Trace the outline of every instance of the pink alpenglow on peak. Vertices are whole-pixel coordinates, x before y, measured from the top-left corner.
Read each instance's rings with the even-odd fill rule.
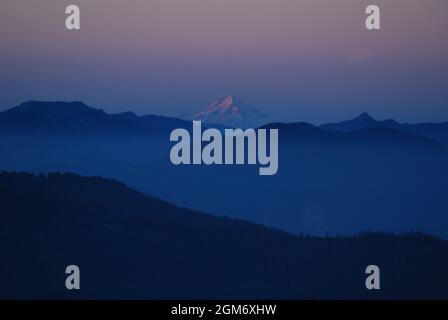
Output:
[[[237,128],[256,128],[268,123],[273,122],[274,120],[253,107],[246,104],[239,98],[232,96],[223,96],[204,109],[196,113],[188,115],[182,116],[183,119],[188,120],[196,120],[211,124],[217,124]]]

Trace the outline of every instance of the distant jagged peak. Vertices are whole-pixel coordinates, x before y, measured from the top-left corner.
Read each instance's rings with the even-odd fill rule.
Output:
[[[374,118],[367,112],[363,112],[356,117],[349,120],[338,122],[324,124],[320,126],[321,128],[334,131],[352,131],[364,129],[372,127],[383,127],[398,128],[399,124],[396,120],[390,119],[379,121]]]

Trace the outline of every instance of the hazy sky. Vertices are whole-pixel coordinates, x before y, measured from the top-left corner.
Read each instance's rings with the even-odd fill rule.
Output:
[[[207,105],[223,94],[235,95],[279,120],[321,122],[344,119],[365,111],[380,119],[392,117],[405,121],[448,121],[448,0],[127,0],[0,0],[0,111],[28,100],[79,100],[110,112],[133,110],[139,114],[150,113],[173,115],[194,111]],[[368,31],[365,27],[365,7],[376,3],[381,9],[382,31]],[[81,31],[65,30],[65,6],[75,4],[81,8]]]

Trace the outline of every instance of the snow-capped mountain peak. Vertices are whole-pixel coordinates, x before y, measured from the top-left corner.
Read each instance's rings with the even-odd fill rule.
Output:
[[[226,95],[221,97],[204,109],[196,113],[182,117],[187,120],[200,120],[205,123],[218,124],[231,127],[248,128],[250,127],[255,128],[273,121],[273,119],[259,111],[253,107],[248,105],[238,98],[230,95]]]

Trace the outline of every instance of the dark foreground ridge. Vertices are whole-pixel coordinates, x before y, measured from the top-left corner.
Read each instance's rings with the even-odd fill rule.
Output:
[[[332,237],[324,238],[292,235],[250,223],[212,216],[181,208],[139,193],[118,182],[101,178],[88,178],[70,174],[55,174],[37,176],[21,173],[1,173],[0,178],[0,247],[2,256],[0,266],[0,298],[88,298],[143,299],[255,299],[348,298],[362,299],[381,298],[448,298],[448,242],[419,233],[402,235],[364,233],[356,237]],[[371,263],[381,267],[381,291],[368,291],[365,287],[365,267]],[[81,290],[71,291],[65,289],[65,267],[71,264],[79,265],[81,272]]]

